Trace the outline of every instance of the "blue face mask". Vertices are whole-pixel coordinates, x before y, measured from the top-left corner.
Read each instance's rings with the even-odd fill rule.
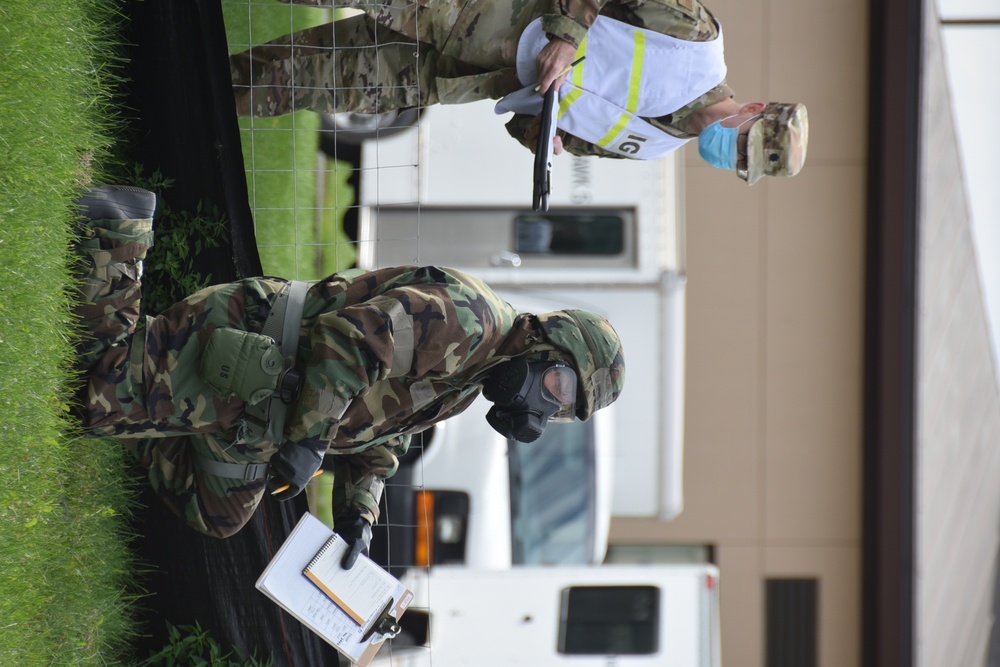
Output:
[[[721,122],[735,116],[729,116],[713,123],[704,129],[699,135],[698,141],[699,153],[702,158],[712,166],[716,168],[731,171],[737,168],[738,161],[737,146],[740,128],[744,123],[756,120],[759,116],[749,119],[737,127],[723,127]]]

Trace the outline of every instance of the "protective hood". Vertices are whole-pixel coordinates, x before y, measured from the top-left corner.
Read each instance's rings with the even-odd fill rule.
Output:
[[[616,332],[607,320],[590,312],[581,310],[563,310],[536,315],[540,328],[549,343],[567,356],[577,371],[579,381],[576,416],[581,420],[587,420],[594,412],[611,404],[617,399],[624,385],[625,370],[622,344]]]

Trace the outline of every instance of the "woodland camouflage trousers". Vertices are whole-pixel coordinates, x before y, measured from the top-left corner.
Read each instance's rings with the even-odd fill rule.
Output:
[[[81,258],[81,297],[74,310],[81,329],[76,348],[76,367],[84,381],[78,400],[84,426],[95,435],[116,437],[147,471],[152,487],[168,506],[196,530],[219,538],[236,532],[250,517],[262,498],[267,478],[248,481],[206,474],[197,466],[199,457],[233,463],[265,463],[277,448],[267,442],[257,448],[233,444],[229,421],[242,411],[242,405],[219,404],[194,419],[190,410],[179,408],[160,420],[151,419],[149,406],[155,404],[156,384],[145,382],[143,368],[151,365],[145,349],[151,344],[145,340],[151,317],[140,327],[142,261],[153,242],[153,219],[88,221],[82,225],[76,248]],[[182,302],[170,310],[182,321],[193,311]],[[162,340],[151,345],[155,350],[170,346],[171,342]],[[133,355],[133,349],[144,353]]]

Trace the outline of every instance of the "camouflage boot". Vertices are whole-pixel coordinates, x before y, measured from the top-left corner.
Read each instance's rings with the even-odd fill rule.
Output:
[[[123,346],[125,338],[132,333],[138,321],[141,297],[141,279],[146,252],[153,243],[153,215],[155,207],[155,196],[152,192],[128,186],[102,186],[90,189],[75,202],[81,215],[75,249],[81,260],[76,266],[80,279],[79,301],[74,305],[74,313],[82,329],[76,352],[76,366],[81,370],[89,370],[110,350]]]
[[[152,245],[152,219],[155,209],[156,197],[154,193],[137,187],[107,185],[91,188],[74,202],[81,216],[81,238],[77,244],[77,251],[90,260],[85,268],[84,285],[81,290],[84,301],[94,301],[99,293],[111,291],[111,284],[120,276],[126,276],[132,281],[138,281],[143,273],[142,260],[148,247]]]

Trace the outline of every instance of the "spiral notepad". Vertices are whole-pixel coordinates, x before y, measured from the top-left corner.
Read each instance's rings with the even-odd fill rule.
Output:
[[[343,569],[340,563],[349,546],[339,535],[334,534],[316,554],[303,570],[303,574],[357,623],[366,626],[376,621],[378,616],[393,598],[392,594],[398,582],[379,566],[362,555],[350,570]]]

